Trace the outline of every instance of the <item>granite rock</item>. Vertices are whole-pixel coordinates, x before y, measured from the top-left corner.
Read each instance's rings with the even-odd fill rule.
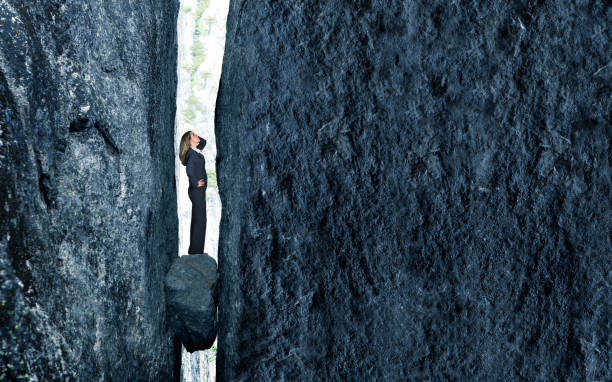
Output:
[[[179,1],[145,2],[114,0],[99,2],[55,0],[0,0],[0,243],[0,294],[3,306],[0,315],[1,350],[0,371],[6,381],[26,376],[37,381],[71,380],[160,381],[178,380],[181,346],[167,326],[163,279],[178,248],[175,179],[174,126],[176,91],[176,20]]]
[[[612,381],[610,322],[612,224],[610,36],[612,9],[607,1],[338,1],[234,1],[230,3],[222,74],[216,108],[217,173],[223,210],[219,242],[220,300],[217,375],[219,381],[292,380],[363,380]]]

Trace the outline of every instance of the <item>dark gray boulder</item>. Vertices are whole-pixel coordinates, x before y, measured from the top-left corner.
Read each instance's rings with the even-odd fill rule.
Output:
[[[612,94],[610,78],[612,8],[609,1],[450,1],[446,0],[270,1],[235,0],[229,6],[224,62],[216,108],[217,175],[223,208],[219,242],[220,295],[217,376],[219,381],[315,380],[414,381],[612,381],[610,322],[612,223]]]
[[[163,280],[178,246],[178,225],[176,213],[174,134],[176,79],[176,20],[179,0],[140,2],[124,0],[93,1],[35,0],[28,1],[0,0],[0,373],[4,380],[73,381],[170,381],[179,379],[180,344],[166,325]]]
[[[216,260],[207,254],[197,254],[195,255],[182,256],[174,260],[165,279],[165,287],[168,307],[167,311],[168,319],[168,324],[185,347],[190,352],[209,349],[215,341],[217,330],[218,276]]]

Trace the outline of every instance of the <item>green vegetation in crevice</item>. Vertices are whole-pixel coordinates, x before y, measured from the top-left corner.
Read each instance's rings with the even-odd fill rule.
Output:
[[[207,176],[208,186],[211,187],[216,187],[219,185],[217,184],[216,171],[214,170],[206,170]]]
[[[212,73],[208,71],[203,71],[199,73],[197,74],[199,75],[191,77],[191,85],[192,89],[203,90],[206,88],[207,81],[212,75]]]
[[[195,14],[196,25],[198,23],[204,12],[210,5],[210,0],[199,0],[198,3]]]
[[[217,19],[213,16],[209,16],[207,17],[206,17],[205,21],[208,26],[217,22]]]
[[[186,100],[185,102],[189,107],[198,108],[200,105],[197,97],[192,93]]]
[[[211,348],[209,350],[209,361],[212,362],[216,362],[217,352],[217,348],[216,344],[213,344]]]
[[[196,117],[196,113],[193,109],[189,108],[187,108],[183,110],[183,115],[186,121],[192,122]]]
[[[202,42],[196,39],[193,43],[191,47],[191,51],[192,61],[190,65],[184,65],[183,67],[189,72],[191,77],[195,75],[200,65],[204,62],[206,58],[206,54]]]

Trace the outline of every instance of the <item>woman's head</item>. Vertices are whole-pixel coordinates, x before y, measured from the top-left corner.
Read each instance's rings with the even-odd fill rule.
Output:
[[[196,135],[192,132],[194,131],[189,130],[182,135],[179,146],[179,156],[180,162],[184,165],[186,165],[185,160],[186,155],[191,145],[192,139],[192,135]]]

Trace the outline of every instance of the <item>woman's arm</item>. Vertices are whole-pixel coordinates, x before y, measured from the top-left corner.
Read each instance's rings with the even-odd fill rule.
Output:
[[[200,140],[197,146],[196,147],[200,150],[202,150],[206,144],[207,143],[205,139],[204,139],[198,135],[198,136],[200,139]]]
[[[197,170],[195,166],[197,165],[196,161],[194,160],[188,160],[186,164],[186,169],[190,186],[194,188],[197,188],[199,179],[196,179]]]

